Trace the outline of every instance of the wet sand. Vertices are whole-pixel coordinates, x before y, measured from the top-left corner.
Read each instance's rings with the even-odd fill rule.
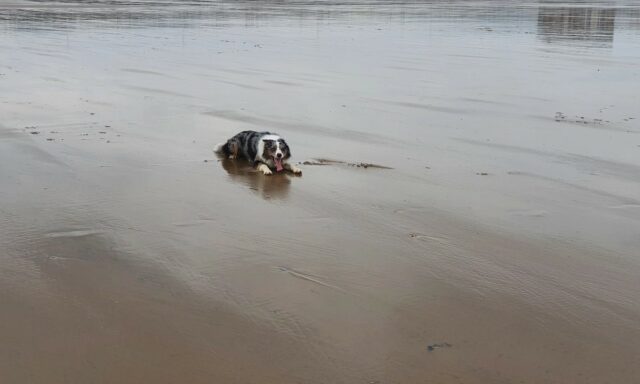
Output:
[[[83,4],[10,0],[0,7],[0,383],[633,383],[640,380],[640,93],[640,9],[631,2],[599,3],[408,2],[286,3],[256,2],[129,2]],[[241,129],[270,129],[286,136],[304,176],[261,176],[244,163],[215,158],[212,147]]]

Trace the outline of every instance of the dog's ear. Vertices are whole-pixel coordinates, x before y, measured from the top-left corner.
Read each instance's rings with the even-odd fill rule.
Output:
[[[261,140],[266,144],[268,145],[272,145],[275,141],[276,140],[266,139]]]
[[[291,150],[284,139],[279,139],[278,141],[280,145],[280,149],[284,152],[285,152],[285,158],[287,158],[291,157]]]

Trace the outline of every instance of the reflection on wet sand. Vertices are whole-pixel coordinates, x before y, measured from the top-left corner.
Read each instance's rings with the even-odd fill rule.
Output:
[[[2,273],[0,303],[2,311],[0,358],[1,383],[6,384],[31,383],[134,383],[138,382],[171,383],[251,382],[259,371],[262,382],[274,383],[285,382],[287,374],[280,364],[270,364],[262,352],[274,348],[285,352],[287,359],[312,358],[308,352],[297,347],[285,336],[254,325],[253,320],[224,305],[214,304],[193,294],[192,289],[163,268],[154,264],[142,263],[106,234],[92,234],[49,237],[34,234],[38,242],[27,250],[32,252],[27,260],[19,254],[28,248],[4,250],[1,272],[6,272],[12,261],[23,264],[16,271],[24,277],[25,260],[37,276],[34,280],[43,282],[34,295],[31,288],[19,291]],[[4,351],[20,351],[21,359],[7,358]],[[236,369],[238,360],[252,369]],[[225,353],[211,355],[212,348]]]
[[[285,172],[278,173],[268,176],[266,176],[257,171],[248,161],[241,159],[231,159],[221,156],[219,160],[223,168],[228,174],[230,180],[247,186],[252,190],[256,192],[265,199],[269,199],[273,198],[280,199],[284,199],[287,197],[291,183],[291,176]]]
[[[538,35],[547,42],[559,42],[565,40],[574,40],[585,41],[595,43],[602,43],[610,47],[613,40],[615,27],[616,9],[612,8],[568,7],[551,7],[541,6],[538,10],[538,17],[537,21],[538,31]]]

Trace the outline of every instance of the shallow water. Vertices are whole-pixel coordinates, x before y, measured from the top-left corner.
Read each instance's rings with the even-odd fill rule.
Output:
[[[635,2],[365,1],[338,2],[100,1],[87,3],[11,0],[0,4],[0,283],[3,320],[0,324],[0,374],[4,382],[174,382],[339,383],[634,382],[640,378],[640,298],[638,294],[640,231],[640,7]],[[288,138],[295,160],[332,159],[345,163],[302,165],[304,177],[256,175],[246,164],[216,158],[211,151],[214,145],[242,129],[273,130]],[[364,161],[393,169],[349,166]]]

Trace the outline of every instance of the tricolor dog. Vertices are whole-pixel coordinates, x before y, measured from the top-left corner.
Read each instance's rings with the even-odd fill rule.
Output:
[[[277,134],[268,132],[243,131],[229,139],[226,143],[218,145],[214,151],[218,153],[233,159],[240,157],[244,158],[251,162],[256,168],[259,171],[266,175],[271,175],[274,168],[276,172],[281,172],[285,169],[299,175],[303,172],[294,165],[287,162],[291,155],[291,152],[285,140]]]

